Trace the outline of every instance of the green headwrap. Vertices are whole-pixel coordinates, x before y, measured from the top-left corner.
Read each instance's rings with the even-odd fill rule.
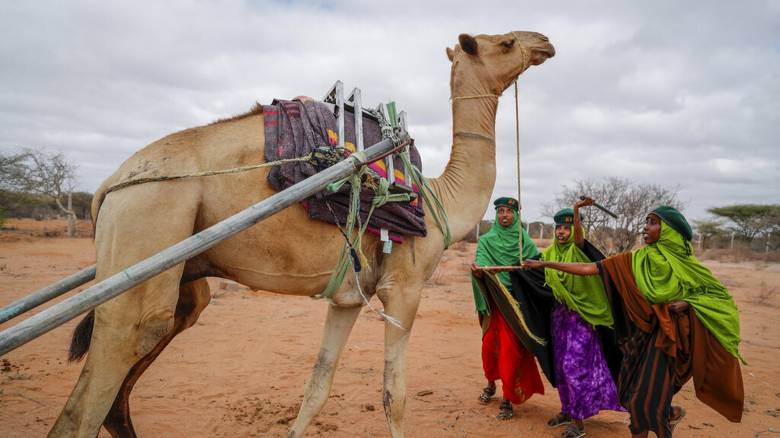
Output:
[[[573,223],[574,213],[572,208],[569,207],[559,210],[553,217],[555,225],[572,225]],[[584,220],[584,216],[582,212],[580,212],[580,221]]]
[[[479,239],[476,252],[476,264],[480,266],[509,266],[516,265],[519,261],[519,234],[518,213],[514,211],[514,219],[512,224],[507,227],[500,225],[497,214],[491,229]],[[537,257],[539,252],[533,241],[523,227],[523,259]],[[488,307],[482,292],[472,277],[472,285],[476,308],[479,313],[488,313]],[[500,272],[496,275],[507,288],[511,288],[512,283],[508,272]]]
[[[509,197],[500,197],[495,200],[493,204],[496,209],[501,206],[505,206],[513,210],[518,211],[519,209],[519,203],[516,199]]]
[[[653,210],[652,213],[658,216],[664,222],[682,235],[685,240],[690,241],[692,240],[693,234],[692,229],[686,218],[675,208],[668,206],[662,205]]]
[[[579,276],[552,269],[545,269],[545,281],[552,290],[555,298],[571,310],[576,312],[587,322],[592,326],[600,325],[608,327],[613,327],[613,318],[603,286],[602,280],[597,276]],[[589,263],[593,262],[586,255],[574,242],[573,226],[569,226],[571,233],[568,240],[563,244],[558,243],[557,239],[542,253],[542,260],[570,263]]]
[[[707,268],[702,265],[693,254],[689,244],[683,236],[665,222],[661,222],[661,233],[658,241],[635,251],[632,257],[632,270],[638,287],[650,303],[655,304],[681,300],[689,303],[702,323],[727,351],[744,362],[738,351],[740,332],[738,311],[732,297],[725,286],[717,280]]]

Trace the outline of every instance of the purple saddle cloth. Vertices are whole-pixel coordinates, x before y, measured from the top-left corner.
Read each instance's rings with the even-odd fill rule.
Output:
[[[265,158],[266,162],[305,156],[321,148],[335,148],[338,143],[336,119],[330,107],[321,102],[297,98],[292,101],[275,99],[272,104],[263,106],[265,141]],[[403,240],[402,236],[426,236],[426,231],[422,201],[419,197],[411,202],[392,202],[374,210],[369,222],[368,231],[377,234],[380,229],[388,229],[392,240],[399,242]],[[311,218],[331,223],[345,224],[349,209],[349,187],[345,184],[336,194],[324,190],[305,200],[304,205]],[[297,162],[272,167],[267,180],[277,190],[283,190],[322,170],[310,162]],[[380,126],[374,119],[363,117],[363,143],[366,148],[382,140]],[[345,148],[349,151],[355,151],[354,114],[347,110],[345,114]],[[364,222],[369,212],[374,194],[373,189],[363,186],[360,195],[360,221]],[[416,193],[419,188],[403,180],[403,163],[399,156],[394,158],[396,180],[410,186]],[[381,160],[368,166],[381,176],[386,177],[385,163]],[[410,157],[413,165],[421,169],[420,154],[413,145],[410,149]]]

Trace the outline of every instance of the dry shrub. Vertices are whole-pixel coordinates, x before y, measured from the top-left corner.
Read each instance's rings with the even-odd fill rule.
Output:
[[[62,238],[66,237],[67,233],[67,219],[49,219],[45,220],[29,218],[15,218],[8,219],[2,230],[2,234],[13,234],[37,237]],[[76,220],[75,237],[88,238],[94,236],[91,220]]]

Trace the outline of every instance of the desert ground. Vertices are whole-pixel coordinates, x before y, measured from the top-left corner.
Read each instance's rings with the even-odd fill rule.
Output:
[[[131,403],[137,433],[143,437],[196,437],[283,436],[294,417],[317,353],[327,304],[323,301],[250,290],[236,283],[210,278],[213,299],[195,326],[178,336],[136,384]],[[516,409],[516,417],[508,421],[497,421],[498,401],[483,407],[476,399],[484,383],[480,357],[480,331],[475,314],[468,271],[476,246],[462,242],[449,249],[425,288],[408,350],[406,432],[408,437],[557,437],[561,430],[549,430],[544,422],[560,409],[556,391],[547,384],[545,396],[536,395]],[[729,287],[740,309],[742,326],[741,352],[749,363],[742,368],[746,395],[743,423],[732,424],[696,399],[690,382],[674,399],[689,411],[674,436],[689,437],[780,437],[780,265],[757,262],[731,263],[708,260],[704,262]],[[67,347],[78,318],[0,358],[0,437],[45,437],[78,378],[82,364],[66,362]],[[383,356],[383,323],[374,313],[364,309],[349,340],[337,371],[330,399],[307,432],[310,437],[388,437],[381,399]],[[10,220],[0,235],[0,307],[95,262],[94,247],[91,237],[65,238],[63,221]],[[606,412],[586,421],[588,437],[628,436],[626,413]],[[83,235],[90,225],[83,223],[78,226]],[[22,318],[0,325],[3,330]]]

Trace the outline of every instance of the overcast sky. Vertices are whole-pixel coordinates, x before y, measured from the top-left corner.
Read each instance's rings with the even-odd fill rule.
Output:
[[[780,203],[780,1],[654,2],[397,1],[383,2],[351,1],[130,1],[5,1],[0,4],[0,152],[10,153],[23,146],[62,151],[79,166],[78,187],[91,192],[132,153],[166,134],[246,111],[255,102],[306,95],[318,98],[339,78],[348,89],[360,86],[366,107],[393,99],[408,112],[411,133],[419,147],[426,176],[438,176],[446,164],[451,143],[449,66],[444,47],[455,45],[459,33],[503,33],[514,30],[533,30],[547,35],[558,51],[556,57],[520,76],[520,105],[524,217],[528,220],[542,219],[540,207],[574,179],[619,176],[642,182],[678,186],[689,218],[704,218],[709,207],[735,203]],[[494,197],[516,193],[513,92],[510,88],[500,100],[497,124],[498,176]]]

